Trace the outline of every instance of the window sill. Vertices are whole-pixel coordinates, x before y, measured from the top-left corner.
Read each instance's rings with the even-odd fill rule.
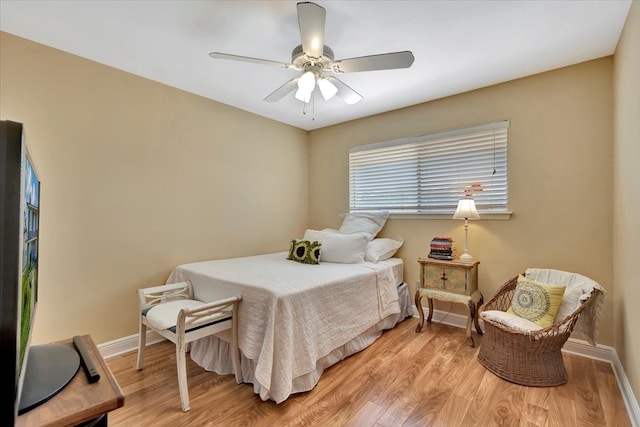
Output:
[[[406,213],[408,214],[400,213],[391,213],[388,219],[413,220],[448,220],[452,219],[453,213]],[[509,220],[513,214],[510,210],[509,212],[502,212],[498,213],[492,212],[485,212],[487,213],[479,212],[480,216],[479,220]]]

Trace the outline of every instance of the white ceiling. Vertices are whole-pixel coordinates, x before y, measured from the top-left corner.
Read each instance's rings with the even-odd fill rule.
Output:
[[[292,49],[301,43],[295,1],[172,1],[168,0],[114,1],[0,0],[0,30],[13,34],[306,130],[310,130],[416,104],[537,73],[613,54],[632,0],[460,1],[340,1],[316,0],[326,11],[325,44],[334,50],[335,60],[405,50],[413,51],[415,61],[411,68],[343,74],[339,78],[365,97],[360,103],[349,106],[336,97],[327,102],[319,96],[303,115],[303,104],[290,94],[277,103],[264,102],[263,98],[290,79],[298,75],[296,71],[258,64],[209,58],[209,52],[216,51],[289,63]]]

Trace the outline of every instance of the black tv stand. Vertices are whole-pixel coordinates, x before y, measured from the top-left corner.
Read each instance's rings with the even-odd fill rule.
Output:
[[[20,400],[18,414],[25,413],[48,400],[63,389],[77,373],[80,365],[80,357],[74,349],[64,345],[54,343],[41,345],[31,346],[26,361],[27,365]]]
[[[43,403],[17,417],[15,427],[44,427],[71,426],[94,427],[106,427],[108,423],[107,413],[124,405],[124,395],[112,372],[89,335],[83,335],[79,338],[84,342],[87,352],[100,376],[100,380],[90,384],[84,372],[77,372],[66,386],[58,393]],[[67,347],[75,353],[74,345],[71,339],[57,343]]]

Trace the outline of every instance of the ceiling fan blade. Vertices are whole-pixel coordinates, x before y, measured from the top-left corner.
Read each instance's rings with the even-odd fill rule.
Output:
[[[359,57],[333,61],[332,68],[335,73],[346,73],[390,69],[409,68],[414,61],[414,57],[411,51],[397,52]]]
[[[280,87],[264,98],[264,101],[269,102],[277,102],[289,93],[297,88],[298,77],[297,77],[290,80]]]
[[[310,57],[319,58],[323,55],[324,47],[324,37],[326,13],[325,9],[315,3],[309,2],[302,2],[297,3],[298,17],[303,52]]]
[[[336,94],[341,99],[346,103],[350,105],[354,104],[362,100],[363,98],[362,96],[350,87],[340,80],[332,76],[326,76],[325,78],[329,81],[335,85],[338,90]]]
[[[254,63],[276,66],[283,68],[295,68],[293,64],[289,64],[276,61],[250,57],[236,55],[217,52],[212,52],[208,55],[216,59],[223,59]]]

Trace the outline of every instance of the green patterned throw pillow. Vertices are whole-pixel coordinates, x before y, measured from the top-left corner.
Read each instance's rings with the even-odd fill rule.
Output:
[[[299,240],[293,239],[290,243],[287,259],[296,261],[301,263],[312,264],[319,264],[321,249],[321,243],[317,241]]]
[[[512,300],[511,306],[506,312],[526,319],[544,328],[552,325],[565,291],[565,286],[553,285],[537,282],[529,279],[519,274],[517,283]]]

